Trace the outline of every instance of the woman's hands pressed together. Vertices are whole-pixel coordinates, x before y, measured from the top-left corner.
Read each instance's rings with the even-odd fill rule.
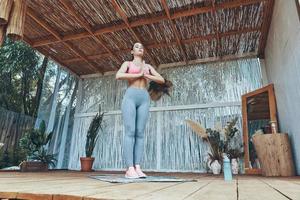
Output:
[[[149,74],[145,74],[144,72],[143,77],[145,77],[147,79],[152,80],[153,76]]]

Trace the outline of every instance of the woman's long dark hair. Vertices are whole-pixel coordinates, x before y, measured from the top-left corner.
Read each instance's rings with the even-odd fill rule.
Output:
[[[165,81],[164,83],[160,84],[154,81],[150,81],[148,91],[152,100],[154,101],[158,101],[162,96],[166,94],[166,95],[170,96],[170,91],[173,86],[173,84],[170,80],[164,79]]]

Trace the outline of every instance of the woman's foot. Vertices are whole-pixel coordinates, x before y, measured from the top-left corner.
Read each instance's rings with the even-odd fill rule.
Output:
[[[139,178],[145,178],[148,176],[144,173],[143,173],[140,167],[140,165],[135,165],[135,170]]]
[[[136,172],[134,168],[135,167],[129,167],[125,174],[125,178],[129,178],[134,179],[135,178],[139,178],[139,176]]]

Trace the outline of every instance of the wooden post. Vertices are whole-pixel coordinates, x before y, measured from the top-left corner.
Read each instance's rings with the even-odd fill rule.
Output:
[[[9,14],[10,14],[13,3],[13,0],[0,0],[0,25],[4,25],[8,23],[9,19]]]
[[[294,164],[288,134],[284,133],[279,134],[257,134],[253,135],[253,141],[259,160],[261,164],[263,175],[268,176],[294,176],[295,174]]]
[[[3,25],[0,25],[0,48],[3,44],[5,39],[5,28],[7,28]]]
[[[7,33],[6,31],[7,36],[14,40],[18,40],[22,39],[24,30],[24,25],[26,13],[26,0],[14,0],[14,1],[10,17],[7,28]]]

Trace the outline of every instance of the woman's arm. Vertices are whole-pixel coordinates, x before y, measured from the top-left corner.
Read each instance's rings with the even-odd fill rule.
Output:
[[[125,61],[121,66],[117,73],[116,74],[116,79],[119,80],[126,80],[130,79],[139,78],[143,76],[143,72],[136,74],[132,74],[126,73],[126,72],[128,65],[128,61]]]
[[[148,79],[156,82],[161,84],[164,83],[165,83],[165,81],[163,77],[150,65],[148,63],[148,66],[150,70],[152,75],[148,74],[144,74],[144,77]]]

